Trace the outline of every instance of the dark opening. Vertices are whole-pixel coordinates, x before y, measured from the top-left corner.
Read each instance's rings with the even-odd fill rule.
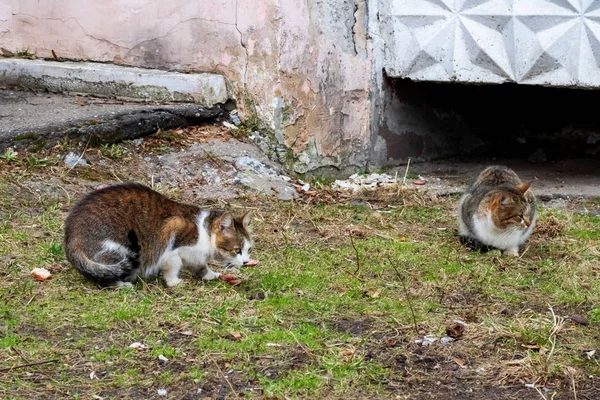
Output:
[[[598,158],[600,154],[600,91],[507,84],[495,85],[471,85],[447,83],[414,82],[410,80],[386,78],[385,99],[378,141],[385,142],[386,160],[380,160],[384,164],[395,164],[406,161],[409,156],[416,161],[441,159],[458,156],[479,156],[528,160],[537,163],[551,162],[576,158]]]

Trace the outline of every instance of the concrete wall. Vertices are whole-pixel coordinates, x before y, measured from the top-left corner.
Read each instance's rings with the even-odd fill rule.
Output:
[[[167,1],[145,0],[0,0],[0,46],[11,51],[27,49],[41,58],[52,58],[52,49],[58,57],[64,59],[98,61],[126,65],[195,72],[218,72],[225,76],[231,93],[240,108],[247,114],[255,107],[259,117],[272,127],[280,158],[291,161],[297,172],[305,172],[326,166],[340,168],[365,165],[369,157],[373,104],[369,97],[372,84],[372,56],[367,39],[367,0],[342,1],[332,0],[177,0]]]

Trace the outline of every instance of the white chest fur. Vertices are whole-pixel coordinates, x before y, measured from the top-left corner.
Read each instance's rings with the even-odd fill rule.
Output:
[[[473,225],[477,238],[484,244],[503,250],[516,251],[529,237],[535,225],[535,218],[531,222],[530,226],[525,229],[520,229],[514,226],[507,229],[501,229],[495,226],[491,217],[491,212],[487,212],[483,217],[473,216]]]

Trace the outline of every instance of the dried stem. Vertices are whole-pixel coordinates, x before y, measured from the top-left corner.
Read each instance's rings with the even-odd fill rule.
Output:
[[[411,160],[410,156],[408,159],[406,168],[405,173],[403,179],[403,185],[407,184],[406,183],[406,180],[408,173]]]
[[[209,356],[210,360],[212,361],[219,371],[227,383],[230,388],[232,392],[233,395],[234,393],[235,395],[236,391],[224,372],[218,364],[213,358]]]
[[[390,264],[396,273],[403,287],[409,308],[411,312],[412,317],[412,321],[414,326],[415,331],[417,335],[419,334],[419,330],[417,325],[415,313],[412,304],[411,299],[406,286],[404,279],[398,270],[397,266],[396,265],[390,257],[388,255],[388,259],[390,263]]]
[[[11,371],[15,369],[23,368],[31,366],[43,365],[44,364],[55,363],[59,361],[58,359],[51,359],[53,360],[48,360],[18,365],[12,367],[8,367],[0,369],[0,372],[4,372]]]
[[[353,238],[352,231],[350,230],[348,230],[349,235],[351,244],[354,250],[355,254],[356,265],[356,269],[354,273],[354,275],[357,275],[360,270],[360,263],[359,254],[357,249],[354,243]]]

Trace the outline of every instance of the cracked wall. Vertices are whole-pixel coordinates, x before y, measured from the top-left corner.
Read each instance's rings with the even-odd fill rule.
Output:
[[[0,46],[13,51],[26,49],[42,58],[52,58],[52,49],[61,59],[84,60],[192,72],[216,72],[225,75],[232,96],[244,112],[255,109],[261,119],[271,127],[280,158],[301,174],[329,167],[334,169],[363,168],[369,159],[373,105],[370,96],[372,73],[372,64],[367,33],[367,0],[339,1],[331,0],[182,0],[167,2],[152,0],[95,0],[84,2],[77,0],[0,0]]]

